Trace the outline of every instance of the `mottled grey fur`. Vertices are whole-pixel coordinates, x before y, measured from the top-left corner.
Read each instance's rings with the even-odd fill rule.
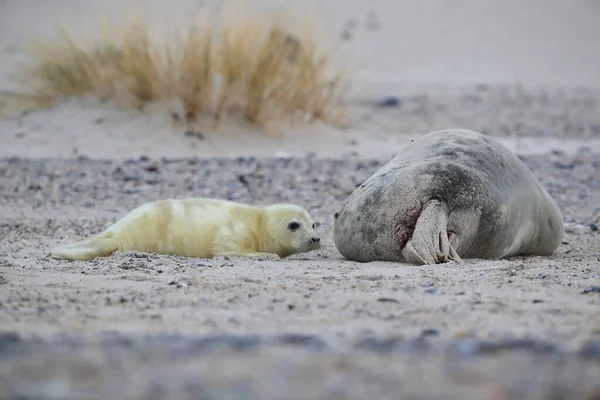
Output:
[[[429,133],[403,149],[396,157],[377,171],[350,195],[335,215],[334,234],[335,246],[346,259],[358,261],[404,261],[420,264],[431,264],[467,258],[500,258],[516,255],[550,255],[560,245],[564,230],[563,218],[558,206],[521,160],[498,142],[485,135],[470,130],[451,129]]]

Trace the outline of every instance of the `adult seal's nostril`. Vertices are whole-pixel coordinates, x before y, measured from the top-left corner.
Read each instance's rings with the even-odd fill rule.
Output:
[[[320,237],[314,237],[310,239],[313,241],[311,242],[315,243],[319,243],[320,241]]]

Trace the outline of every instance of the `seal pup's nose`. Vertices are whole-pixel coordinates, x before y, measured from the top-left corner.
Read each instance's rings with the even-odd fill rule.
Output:
[[[312,237],[311,240],[314,243],[319,243],[320,241],[320,237]]]

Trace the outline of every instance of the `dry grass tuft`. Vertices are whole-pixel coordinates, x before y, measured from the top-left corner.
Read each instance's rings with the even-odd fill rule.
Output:
[[[208,14],[203,21],[195,20],[182,32],[168,36],[162,45],[151,38],[143,19],[137,18],[123,29],[107,28],[99,39],[78,43],[64,29],[58,41],[50,43],[35,42],[30,51],[34,61],[22,67],[14,77],[21,87],[20,99],[37,107],[50,106],[56,101],[67,97],[89,95],[124,106],[141,109],[151,103],[165,100],[178,102],[187,121],[205,117],[212,119],[215,127],[226,117],[239,116],[261,127],[270,122],[287,118],[292,120],[333,122],[339,114],[339,101],[344,91],[347,75],[344,67],[336,67],[333,59],[334,49],[321,51],[314,26],[307,26],[295,33],[290,32],[291,21],[283,16],[262,15],[249,17],[247,12],[238,9],[237,13],[225,12],[217,19]]]

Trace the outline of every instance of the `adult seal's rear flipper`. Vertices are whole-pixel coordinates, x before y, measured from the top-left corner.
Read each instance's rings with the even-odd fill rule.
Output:
[[[410,263],[423,264],[434,264],[452,261],[462,262],[454,247],[457,241],[456,236],[452,233],[448,233],[447,228],[448,217],[447,208],[444,204],[437,200],[430,200],[424,207],[418,219],[412,235],[402,250],[402,255],[405,260]]]

